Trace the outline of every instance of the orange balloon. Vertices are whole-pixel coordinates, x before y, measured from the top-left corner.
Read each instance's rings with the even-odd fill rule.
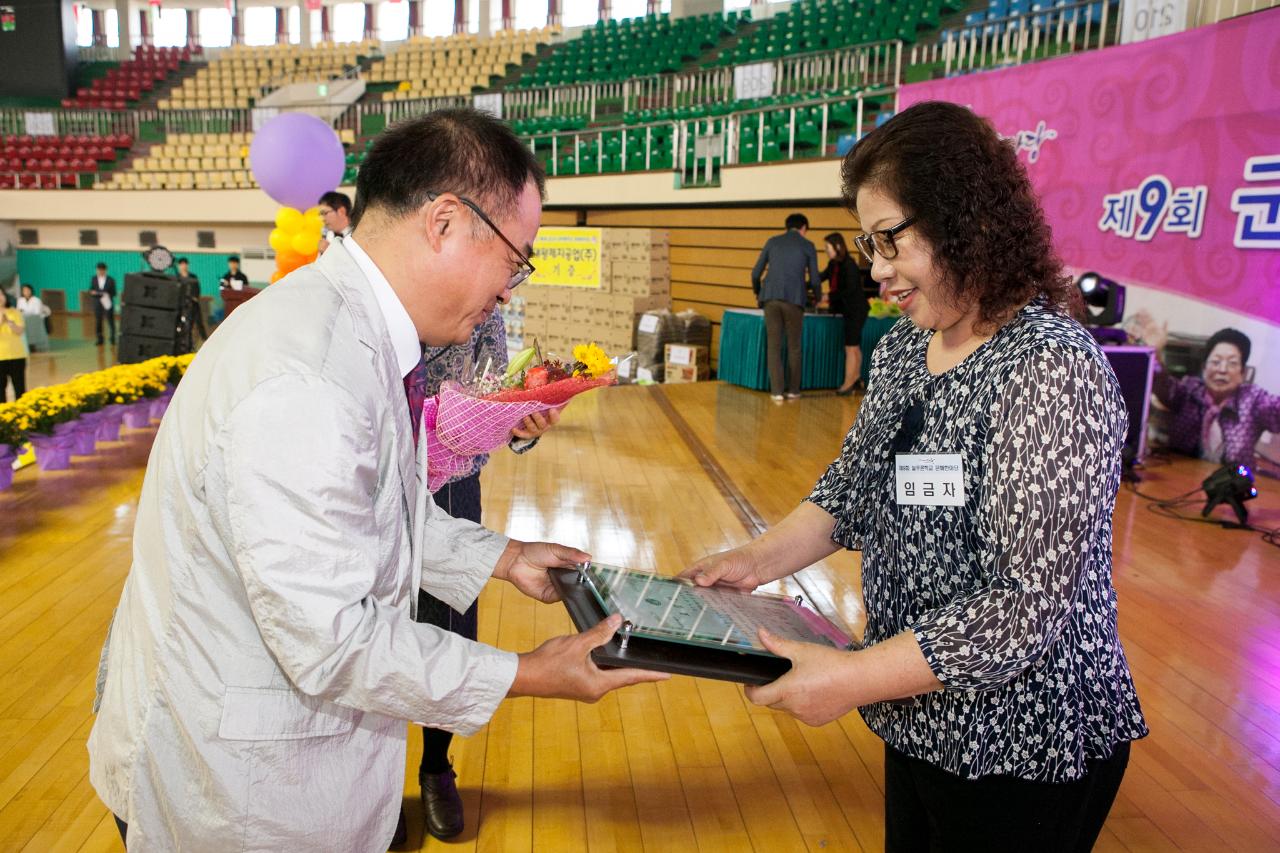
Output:
[[[291,269],[295,268],[302,263],[303,257],[297,252],[291,250],[287,250],[276,253],[277,267],[281,269]]]
[[[280,270],[275,270],[272,274],[269,282],[273,284],[282,278],[287,274]]]

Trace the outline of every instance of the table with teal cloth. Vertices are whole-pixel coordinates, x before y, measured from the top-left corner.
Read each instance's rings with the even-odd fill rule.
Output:
[[[723,314],[720,338],[718,373],[721,380],[756,390],[769,390],[766,332],[762,309],[726,309]],[[835,315],[805,314],[802,335],[802,390],[836,388],[842,384],[844,371],[843,318]],[[863,330],[862,347],[864,353],[863,378],[867,377],[869,369],[869,353],[879,339],[893,323],[892,319],[880,320],[869,317]],[[783,359],[786,365],[787,355],[784,346]]]

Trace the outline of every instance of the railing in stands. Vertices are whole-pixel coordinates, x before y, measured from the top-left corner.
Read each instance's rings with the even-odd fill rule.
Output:
[[[139,126],[140,138],[146,141],[160,141],[159,135],[167,136],[174,133],[223,133],[246,132],[254,130],[252,109],[243,108],[214,108],[210,109],[178,109],[150,110],[140,114]]]
[[[677,122],[676,151],[681,153],[679,168],[682,187],[712,184],[716,158],[724,165],[748,165],[766,162],[766,147],[761,144],[766,126],[766,116],[779,110],[776,106],[740,111],[729,114],[718,132],[714,130],[713,119],[687,119]],[[786,105],[783,109],[788,110],[785,151],[779,146],[782,161],[797,160],[802,124],[798,119],[816,109],[820,114],[815,149],[818,157],[825,157],[829,148],[842,135],[834,126],[833,115],[841,105],[852,105],[851,125],[847,129],[855,141],[865,135],[869,112],[866,102],[874,100],[877,105],[892,101],[892,110],[896,111],[897,87],[858,92],[852,97],[816,99]],[[743,143],[749,136],[757,141],[753,149],[746,148]],[[699,158],[697,151],[699,137],[703,139],[704,155]],[[694,157],[692,161],[687,157],[690,140],[694,143]],[[708,128],[711,132],[699,132],[699,125]],[[700,166],[704,171],[702,179],[696,174]],[[814,155],[808,152],[803,159],[811,159]],[[748,134],[743,130],[748,127],[754,132]],[[715,154],[715,148],[720,148],[719,158]]]
[[[576,85],[507,91],[503,93],[503,105],[504,117],[512,120],[549,115],[588,115],[594,118],[600,84],[580,84]]]
[[[1280,5],[1280,0],[1192,0],[1188,20],[1188,27],[1202,26],[1237,16],[1247,14]]]
[[[911,51],[910,64],[941,63],[946,75],[1020,64],[1031,61],[1108,47],[1120,43],[1121,21],[1109,0],[1086,0],[1036,11],[978,22],[942,31],[936,44],[915,46]]]
[[[0,108],[0,135],[29,135],[28,117],[32,115],[39,116],[38,123],[46,115],[52,117],[44,124],[51,122],[53,134],[58,136],[79,135],[96,135],[103,136],[124,134],[137,138],[138,116],[140,112],[87,109],[36,108]]]
[[[734,98],[734,67],[723,67],[604,83],[589,83],[534,89],[514,89],[503,92],[504,116],[510,120],[559,115],[583,115],[594,121],[625,112],[719,103]],[[854,47],[789,56],[772,61],[776,94],[796,94],[852,88],[896,86],[901,82],[902,42],[896,40],[861,45]]]
[[[441,109],[470,106],[472,102],[470,97],[443,97],[409,101],[358,102],[346,110],[333,125],[337,131],[351,130],[356,136],[360,136],[364,117],[370,115],[379,115],[385,117],[387,125]]]
[[[691,186],[701,182],[696,173],[699,168],[705,170],[705,182],[709,182],[712,171],[720,165],[742,165],[827,156],[828,150],[845,131],[860,139],[876,110],[868,109],[868,101],[896,106],[897,87],[884,87],[848,96],[751,109],[712,117],[654,122],[638,125],[617,124],[576,131],[568,131],[520,136],[535,151],[548,152],[547,174],[552,177],[605,174],[606,150],[602,143],[606,137],[615,136],[621,140],[619,172],[654,170],[654,162],[670,164],[656,167],[680,172],[682,185]],[[785,128],[786,144],[778,146],[779,158],[768,157],[766,147],[761,145],[768,114],[788,110]],[[815,144],[803,153],[797,144],[801,129],[801,116],[807,116],[810,109],[820,110],[820,124]],[[641,134],[644,168],[629,169],[628,137]],[[837,129],[833,116],[843,104],[851,107],[845,114],[852,117],[851,126]],[[572,150],[574,165],[573,172],[561,171],[561,161],[567,147]],[[582,154],[585,148],[595,150],[596,162],[584,172]],[[701,155],[696,154],[699,137],[711,140],[715,149]],[[752,136],[758,141],[754,149],[743,145],[745,139]],[[698,127],[710,127],[717,122],[719,130],[703,134]],[[746,126],[755,127],[756,133],[743,132]],[[662,140],[670,140],[670,148]]]

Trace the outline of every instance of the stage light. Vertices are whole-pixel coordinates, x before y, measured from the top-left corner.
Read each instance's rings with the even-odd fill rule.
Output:
[[[1233,509],[1242,526],[1247,525],[1248,514],[1244,503],[1257,497],[1252,470],[1244,465],[1234,466],[1224,465],[1201,483],[1207,497],[1207,502],[1201,513],[1204,518],[1219,504],[1226,504]]]
[[[1077,287],[1082,295],[1086,306],[1086,325],[1098,327],[1108,327],[1117,325],[1124,319],[1125,287],[1094,272],[1086,272],[1077,279]]]

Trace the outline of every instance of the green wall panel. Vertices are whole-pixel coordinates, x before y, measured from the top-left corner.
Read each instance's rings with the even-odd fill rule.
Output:
[[[147,268],[140,251],[99,250],[95,249],[61,250],[55,249],[17,249],[18,278],[25,284],[31,284],[39,291],[47,288],[64,290],[69,311],[80,311],[80,293],[88,288],[90,280],[95,274],[95,266],[100,260],[108,265],[108,273],[113,276],[122,291],[126,273],[145,271]],[[191,271],[199,278],[202,294],[216,297],[218,293],[218,282],[226,270],[227,252],[193,253],[181,255],[189,259]]]

